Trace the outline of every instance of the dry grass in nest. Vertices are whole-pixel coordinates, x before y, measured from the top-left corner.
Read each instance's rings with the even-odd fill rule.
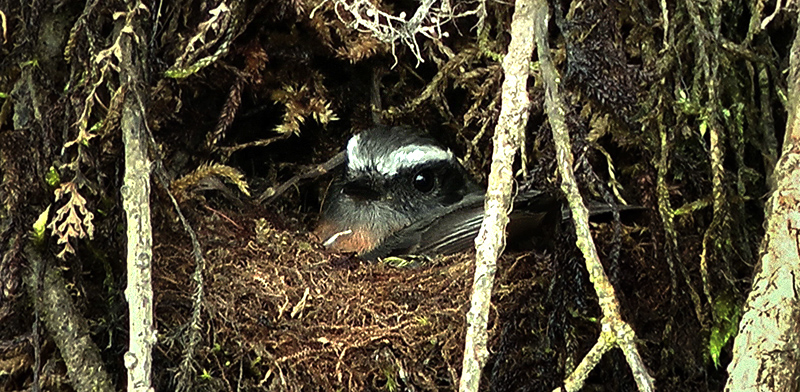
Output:
[[[201,243],[206,244],[208,269],[205,275],[204,349],[198,356],[198,374],[220,375],[222,385],[239,379],[245,385],[266,387],[271,390],[339,390],[390,389],[394,386],[412,386],[424,390],[453,390],[457,384],[463,347],[464,321],[468,308],[473,269],[472,256],[463,254],[437,260],[433,265],[407,268],[395,268],[383,263],[369,263],[344,255],[322,253],[308,233],[277,230],[264,219],[257,218],[238,226],[212,215],[204,217],[205,223],[197,225]],[[157,255],[157,313],[173,319],[160,319],[159,331],[175,331],[189,318],[192,264],[187,243],[160,246]],[[547,271],[531,272],[531,258],[520,260],[507,258],[502,262],[496,303],[499,308],[491,314],[492,337],[504,316],[500,307],[518,302],[513,293],[518,287],[533,286]],[[180,353],[169,337],[162,346],[167,358],[177,363]],[[159,238],[155,243],[168,243],[178,237]],[[237,216],[232,221],[247,222],[249,217]]]

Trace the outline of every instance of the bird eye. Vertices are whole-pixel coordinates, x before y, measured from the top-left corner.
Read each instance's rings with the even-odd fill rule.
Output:
[[[435,179],[434,175],[432,171],[428,169],[423,169],[418,172],[415,175],[412,182],[415,189],[423,193],[427,193],[433,190],[435,183]]]

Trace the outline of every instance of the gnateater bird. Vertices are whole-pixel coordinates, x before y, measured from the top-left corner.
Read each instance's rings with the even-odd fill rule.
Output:
[[[345,163],[340,175],[331,184],[324,202],[321,218],[315,233],[328,249],[344,252],[354,252],[365,259],[408,254],[430,256],[455,253],[472,248],[482,222],[485,190],[476,183],[450,150],[424,132],[408,127],[377,126],[352,136],[347,144]],[[553,197],[537,190],[526,190],[516,196],[508,227],[509,241],[550,236],[564,214],[563,204]],[[592,213],[604,212],[600,208],[591,207]]]

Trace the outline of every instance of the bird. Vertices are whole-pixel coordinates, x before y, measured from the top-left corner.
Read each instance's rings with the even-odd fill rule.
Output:
[[[485,190],[471,176],[451,150],[433,138],[425,131],[406,126],[381,126],[362,130],[347,141],[344,164],[328,189],[322,208],[322,213],[314,233],[326,249],[342,252],[352,252],[367,260],[396,255],[414,255],[431,256],[453,254],[472,248],[482,222]],[[541,191],[529,189],[517,194],[507,230],[511,238],[552,232],[554,225],[561,221],[563,203],[556,198]]]

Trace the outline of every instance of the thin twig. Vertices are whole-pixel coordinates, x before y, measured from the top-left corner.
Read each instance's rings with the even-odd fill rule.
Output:
[[[558,90],[559,78],[550,54],[549,43],[547,37],[549,12],[546,0],[534,0],[534,35],[536,36],[540,66],[545,87],[545,105],[555,144],[559,170],[562,180],[561,188],[567,197],[575,225],[578,247],[582,251],[590,279],[598,296],[598,301],[603,313],[601,338],[610,344],[621,348],[633,373],[639,391],[654,391],[653,381],[648,372],[635,345],[635,334],[629,325],[621,319],[620,306],[613,288],[600,262],[597,250],[591,236],[588,218],[588,210],[580,195],[573,168],[572,148],[566,123],[567,106],[562,100]],[[567,379],[569,385],[564,384],[567,391],[576,391],[580,389],[591,368],[587,366],[580,366]],[[593,359],[582,364],[597,363]],[[604,347],[606,343],[602,343],[597,347]]]
[[[325,174],[342,164],[345,160],[345,152],[342,151],[324,163],[319,165],[316,165],[300,174],[296,175],[282,184],[276,187],[271,187],[264,191],[256,200],[259,205],[265,203],[269,204],[288,190],[302,180],[314,178]]]
[[[192,279],[195,283],[192,299],[192,315],[188,325],[188,334],[185,338],[186,342],[179,369],[179,373],[175,380],[176,390],[181,391],[192,390],[195,370],[192,366],[193,358],[201,339],[200,332],[201,313],[205,290],[203,276],[205,270],[206,262],[203,256],[203,251],[196,234],[181,210],[178,201],[170,191],[168,176],[163,166],[163,159],[160,154],[152,132],[148,129],[149,144],[154,156],[153,162],[155,178],[169,198],[182,225],[189,236],[192,247],[192,255],[195,261],[195,269],[192,275]]]
[[[372,119],[374,124],[379,125],[382,123],[381,115],[379,114],[383,111],[380,93],[381,85],[381,80],[384,73],[376,67],[373,71],[371,83],[370,98],[371,107],[370,110]]]
[[[178,201],[170,190],[170,181],[163,164],[163,158],[152,132],[149,128],[145,127],[147,134],[147,141],[153,156],[153,172],[155,180],[169,198],[178,217],[184,229],[189,236],[192,249],[192,255],[195,261],[195,269],[192,276],[195,286],[192,298],[192,314],[189,322],[187,336],[183,337],[186,341],[178,373],[174,380],[175,390],[180,391],[193,390],[193,383],[195,372],[192,363],[199,344],[201,340],[200,326],[201,320],[201,312],[203,304],[205,289],[203,277],[206,264],[202,248],[195,232],[182,212]]]
[[[255,147],[262,147],[267,146],[275,142],[287,139],[293,134],[291,133],[284,133],[265,139],[261,139],[251,142],[239,144],[232,146],[223,147],[219,147],[220,152],[222,152],[225,156],[229,156],[233,153],[246,148]]]

